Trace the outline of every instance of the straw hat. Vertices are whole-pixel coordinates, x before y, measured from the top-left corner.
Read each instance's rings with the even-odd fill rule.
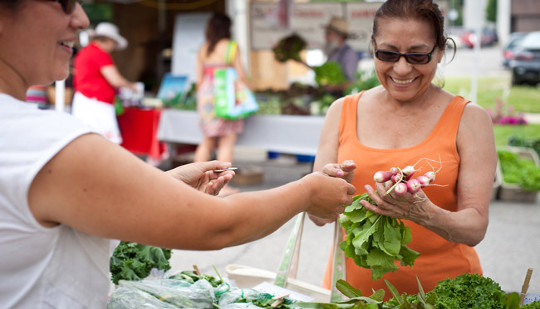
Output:
[[[329,29],[338,33],[345,36],[347,38],[353,38],[355,35],[353,33],[349,33],[348,27],[348,23],[346,19],[338,17],[332,17],[330,21],[324,28]]]
[[[102,22],[97,25],[95,29],[89,32],[89,36],[92,37],[100,36],[109,38],[113,40],[117,43],[115,50],[122,50],[126,48],[128,44],[127,40],[119,34],[118,28],[114,24],[106,22]]]

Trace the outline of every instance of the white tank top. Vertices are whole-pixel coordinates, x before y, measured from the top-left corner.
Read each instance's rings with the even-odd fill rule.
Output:
[[[109,240],[89,235],[63,225],[52,228],[45,228],[36,221],[28,207],[28,190],[35,176],[48,161],[69,143],[78,137],[91,131],[69,114],[48,110],[38,110],[34,105],[22,102],[4,94],[0,94],[0,299],[0,308],[105,308],[107,301],[107,297],[110,285],[109,276]]]

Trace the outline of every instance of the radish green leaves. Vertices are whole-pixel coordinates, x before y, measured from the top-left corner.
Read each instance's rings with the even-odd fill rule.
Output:
[[[408,248],[406,245],[412,241],[412,237],[410,228],[406,226],[399,219],[376,214],[366,209],[360,204],[360,200],[366,200],[373,203],[366,193],[353,197],[353,203],[345,209],[344,215],[339,220],[347,235],[346,239],[340,245],[346,256],[354,259],[355,263],[359,266],[365,268],[372,269],[372,278],[376,280],[380,279],[385,273],[399,269],[395,262],[399,260],[402,266],[412,266],[419,253]]]

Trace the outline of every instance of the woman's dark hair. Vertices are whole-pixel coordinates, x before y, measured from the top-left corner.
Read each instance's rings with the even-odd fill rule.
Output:
[[[231,19],[226,15],[222,13],[214,13],[209,20],[207,25],[206,30],[205,36],[208,43],[207,55],[210,55],[213,51],[217,43],[222,39],[231,39],[231,34],[230,30],[231,26]]]
[[[378,34],[378,20],[381,18],[392,18],[411,19],[425,21],[430,25],[434,32],[436,45],[439,49],[444,50],[447,40],[444,34],[444,18],[440,10],[438,5],[431,0],[386,0],[376,12],[373,24],[373,38]]]
[[[0,7],[3,7],[11,11],[16,11],[20,6],[23,2],[24,1],[16,0],[0,0]]]

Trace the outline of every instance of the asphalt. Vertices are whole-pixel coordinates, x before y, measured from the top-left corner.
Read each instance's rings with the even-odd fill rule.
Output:
[[[529,287],[529,293],[540,293],[540,197],[533,202],[520,202],[493,200],[490,206],[490,222],[484,239],[476,248],[481,260],[484,274],[499,283],[506,291],[521,291],[528,268],[534,268]],[[196,251],[174,250],[171,260],[172,272],[192,269],[195,264],[203,273],[215,275],[214,266],[222,276],[227,276],[225,269],[228,264],[240,264],[272,271],[277,271],[288,238],[295,222],[294,218],[274,233],[262,239],[247,244],[215,251]],[[317,227],[307,219],[304,226],[297,279],[316,285],[320,285],[331,245],[333,232],[333,226]],[[280,155],[277,159],[251,162],[236,162],[240,168],[257,167],[263,169],[263,181],[257,184],[236,186],[243,191],[262,190],[275,187],[298,179],[311,171],[311,163],[298,163],[295,156]]]

